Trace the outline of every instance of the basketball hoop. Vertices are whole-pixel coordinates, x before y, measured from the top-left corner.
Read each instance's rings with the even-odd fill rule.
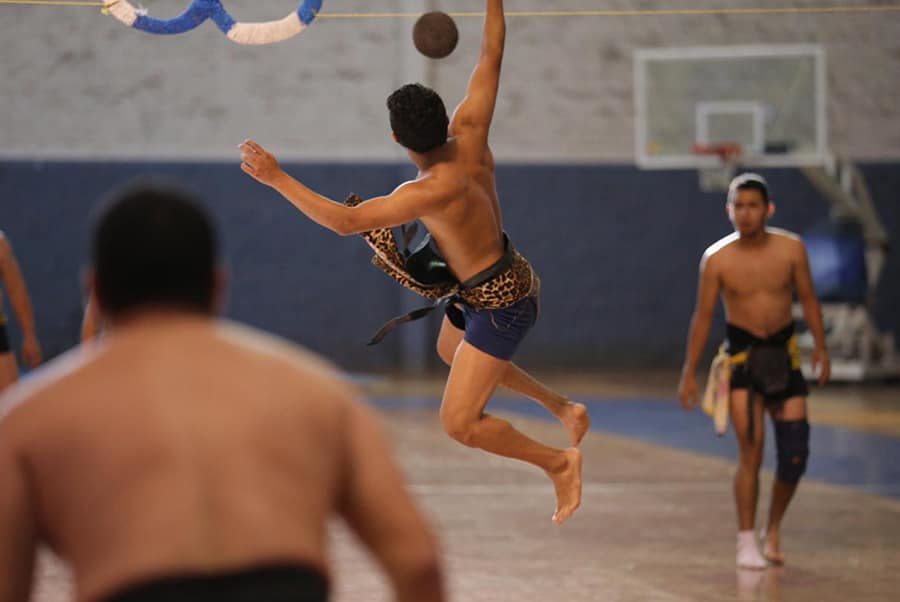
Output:
[[[695,144],[692,149],[694,154],[698,156],[708,156],[717,158],[716,164],[698,166],[699,186],[705,192],[724,192],[728,190],[729,185],[737,170],[742,154],[742,149],[739,143],[719,143],[717,144]]]

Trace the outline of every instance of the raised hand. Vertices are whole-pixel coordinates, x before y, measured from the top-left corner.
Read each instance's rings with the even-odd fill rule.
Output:
[[[274,156],[257,143],[248,139],[243,142],[239,147],[241,154],[241,169],[259,182],[270,186],[274,186],[279,177],[283,175],[281,168]]]

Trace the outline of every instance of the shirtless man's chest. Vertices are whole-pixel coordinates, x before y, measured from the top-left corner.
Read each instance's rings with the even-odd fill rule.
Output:
[[[734,299],[759,293],[768,294],[791,294],[792,289],[794,265],[790,258],[774,249],[761,249],[748,252],[741,249],[732,248],[727,250],[722,258],[722,270],[721,281],[723,294]]]
[[[760,335],[764,335],[778,330],[790,322],[795,280],[796,260],[794,250],[797,241],[778,235],[770,234],[765,242],[759,245],[742,245],[735,242],[719,250],[715,255],[716,267],[722,295],[729,321]]]

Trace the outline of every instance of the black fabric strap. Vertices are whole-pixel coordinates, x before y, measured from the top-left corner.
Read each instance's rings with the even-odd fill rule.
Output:
[[[460,284],[460,289],[463,290],[475,288],[495,278],[513,265],[515,258],[515,248],[504,232],[504,242],[505,252],[499,260],[484,270],[476,274]],[[460,300],[456,295],[447,299],[440,300],[432,305],[416,309],[406,314],[394,318],[385,323],[375,334],[367,344],[367,346],[372,346],[377,344],[399,326],[425,317],[437,309],[441,308],[448,302],[454,302]],[[404,230],[404,244],[407,244],[406,238]],[[408,254],[408,248],[404,252]]]
[[[394,318],[385,323],[375,334],[367,344],[367,346],[375,345],[382,341],[387,335],[401,325],[413,321],[423,318],[442,306],[446,302],[442,300],[430,306],[419,308],[408,313]]]

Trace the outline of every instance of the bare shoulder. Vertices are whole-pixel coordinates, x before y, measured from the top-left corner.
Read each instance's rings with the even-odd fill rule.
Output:
[[[778,228],[769,227],[766,232],[771,235],[772,239],[778,246],[778,248],[783,249],[786,253],[794,255],[805,253],[805,246],[801,237],[797,234],[790,231]]]
[[[471,166],[488,167],[493,169],[494,165],[494,157],[483,135],[465,129],[454,135],[453,140],[456,146],[455,162],[471,167]]]
[[[730,250],[739,237],[738,233],[732,233],[720,239],[708,247],[704,252],[701,261],[701,266],[712,267],[725,260]]]
[[[232,322],[223,321],[220,330],[221,336],[240,347],[260,362],[268,364],[273,371],[277,371],[286,380],[293,382],[311,394],[327,394],[335,399],[352,399],[358,396],[356,388],[336,366],[320,356],[300,346],[274,335]]]
[[[430,173],[433,178],[433,183],[452,191],[457,192],[464,187],[469,175],[469,171],[466,165],[456,161],[445,161],[435,165],[432,169]]]
[[[773,227],[767,227],[766,229],[767,233],[773,236],[773,239],[781,243],[794,246],[803,245],[801,236],[793,232],[784,229]]]
[[[453,198],[459,195],[465,187],[465,173],[461,166],[448,162],[442,162],[431,167],[428,172],[421,175],[416,179],[402,183],[395,189],[393,194],[414,193],[426,194],[428,198],[435,199]]]
[[[53,399],[58,397],[57,392],[66,388],[67,384],[91,358],[95,352],[81,347],[69,351],[49,362],[5,391],[0,398],[0,427],[7,423],[15,417],[24,417],[45,400]]]

